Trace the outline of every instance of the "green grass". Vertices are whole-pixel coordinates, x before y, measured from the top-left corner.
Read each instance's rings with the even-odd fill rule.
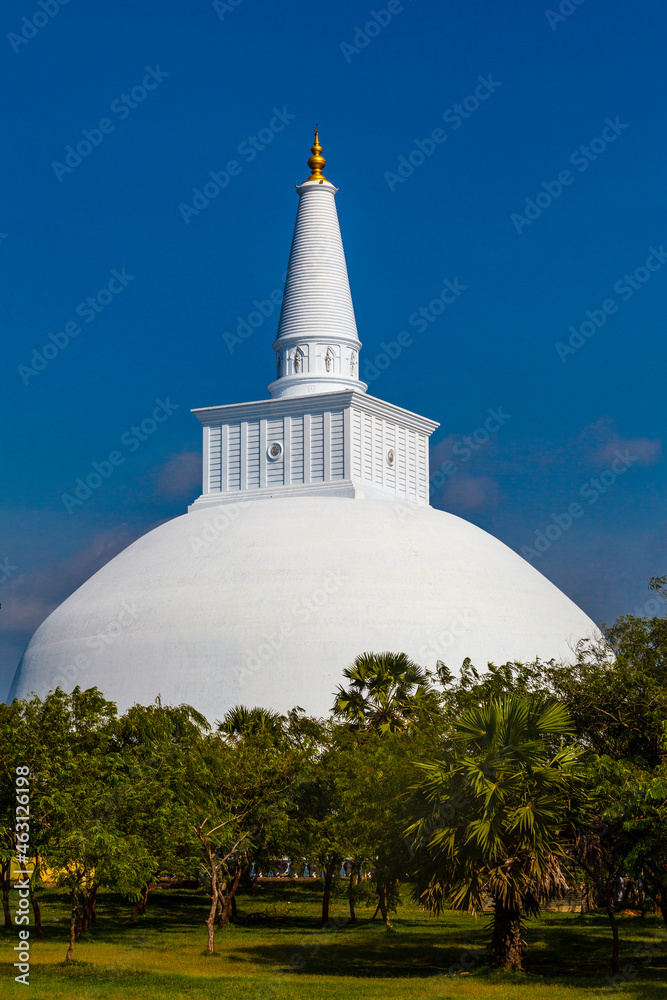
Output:
[[[321,882],[303,886],[278,885],[260,889],[254,899],[248,893],[239,897],[239,916],[252,919],[216,933],[216,955],[205,954],[207,898],[200,892],[159,891],[151,895],[147,914],[134,925],[129,922],[130,906],[119,897],[103,894],[99,899],[97,923],[76,943],[74,965],[63,964],[68,940],[67,899],[58,892],[43,892],[44,940],[31,936],[31,999],[98,1000],[161,998],[276,1000],[360,1000],[389,997],[393,1000],[447,1000],[452,997],[486,1000],[583,1000],[598,996],[620,996],[632,1000],[667,1000],[667,935],[661,918],[619,917],[623,964],[628,974],[619,993],[599,992],[608,986],[610,935],[606,914],[548,914],[527,924],[527,972],[520,974],[490,973],[483,959],[476,961],[466,953],[485,947],[487,920],[451,912],[434,919],[407,901],[400,908],[391,934],[377,921],[370,923],[370,911],[359,907],[357,923],[323,933],[318,928]],[[12,982],[16,929],[0,935],[3,963],[0,984],[0,998],[16,995],[21,986]],[[331,915],[344,921],[348,911],[343,900],[336,900]],[[462,959],[467,969],[456,968]]]

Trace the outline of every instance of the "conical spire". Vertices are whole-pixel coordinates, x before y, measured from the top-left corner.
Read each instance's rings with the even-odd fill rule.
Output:
[[[358,379],[360,342],[358,336],[335,202],[337,190],[322,174],[325,164],[317,126],[314,131],[315,139],[308,162],[312,174],[297,190],[299,203],[276,342],[273,346],[277,356],[277,380],[269,386],[272,397],[293,396],[354,388],[363,392],[368,387]]]

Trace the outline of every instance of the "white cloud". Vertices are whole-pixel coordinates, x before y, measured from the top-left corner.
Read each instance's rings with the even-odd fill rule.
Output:
[[[171,498],[194,494],[198,495],[201,491],[202,471],[202,456],[200,452],[184,451],[169,458],[156,472],[155,492],[159,495]]]
[[[607,466],[614,460],[617,451],[628,452],[636,458],[636,463],[641,466],[649,466],[657,464],[662,458],[662,443],[660,438],[651,439],[642,437],[634,438],[624,438],[617,432],[613,419],[607,415],[587,427],[578,435],[575,444],[577,448],[594,467],[601,468]]]

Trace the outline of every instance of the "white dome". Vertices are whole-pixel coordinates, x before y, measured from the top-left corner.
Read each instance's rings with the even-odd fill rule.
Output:
[[[285,711],[297,704],[316,715],[328,714],[344,668],[362,651],[403,651],[424,666],[433,667],[438,658],[457,670],[466,656],[483,669],[489,661],[548,659],[570,660],[577,640],[598,633],[593,621],[539,572],[497,539],[459,517],[425,506],[410,506],[378,500],[309,497],[267,499],[194,511],[155,528],[115,557],[52,613],[34,635],[19,666],[10,695],[22,698],[34,691],[43,697],[50,689],[97,686],[123,710],[134,703],[151,703],[159,693],[164,703],[191,703],[213,722],[238,702]]]

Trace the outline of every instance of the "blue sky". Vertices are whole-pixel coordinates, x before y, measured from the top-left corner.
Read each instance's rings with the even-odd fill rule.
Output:
[[[112,555],[160,521],[180,514],[198,493],[200,428],[190,408],[266,397],[273,374],[277,309],[239,345],[232,336],[243,319],[282,285],[297,204],[293,185],[305,180],[313,122],[319,122],[328,176],[340,189],[337,202],[370,392],[441,422],[432,447],[433,503],[481,525],[528,558],[599,623],[644,607],[648,576],[667,572],[664,452],[665,294],[667,290],[665,163],[664,8],[656,2],[512,3],[340,2],[326,7],[252,0],[183,5],[5,0],[0,41],[5,148],[0,244],[3,271],[3,480],[0,546],[0,697],[5,695],[24,645],[46,615]],[[68,508],[61,498],[115,450],[123,459],[84,503]],[[132,432],[163,403],[170,414],[141,440]],[[392,345],[402,330],[413,338],[397,357]],[[441,311],[439,296],[446,280],[457,290]]]

